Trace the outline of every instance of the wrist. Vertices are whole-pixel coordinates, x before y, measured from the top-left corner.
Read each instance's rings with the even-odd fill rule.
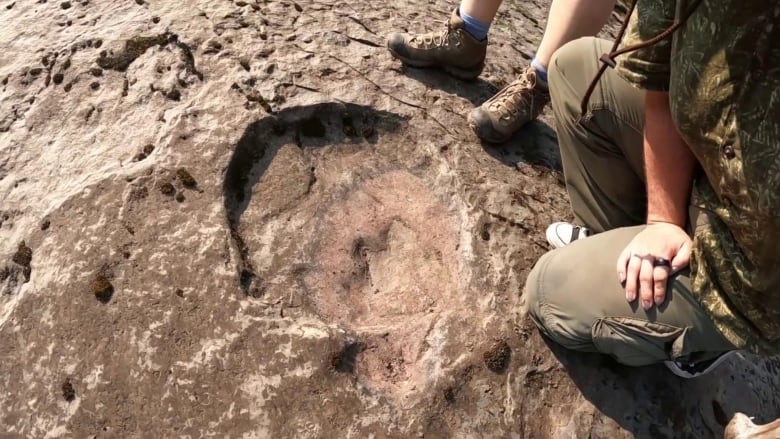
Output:
[[[674,225],[681,228],[685,228],[687,218],[685,219],[664,217],[652,216],[648,216],[647,221],[646,220],[647,225],[654,225],[661,224]]]
[[[666,201],[660,199],[649,194],[649,199],[646,220],[647,225],[656,224],[672,224],[684,229],[686,226],[688,218],[688,205],[687,198],[685,201],[681,200],[674,201],[670,200]]]

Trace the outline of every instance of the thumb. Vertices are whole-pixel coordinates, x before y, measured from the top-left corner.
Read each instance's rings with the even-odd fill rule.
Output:
[[[686,240],[679,249],[674,257],[671,262],[671,269],[673,273],[675,273],[683,269],[689,265],[692,247],[692,241]]]

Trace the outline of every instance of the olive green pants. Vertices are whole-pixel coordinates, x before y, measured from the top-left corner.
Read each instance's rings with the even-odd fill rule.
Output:
[[[666,301],[646,312],[637,302],[628,303],[616,273],[616,263],[619,255],[643,226],[646,208],[643,156],[644,93],[630,85],[608,68],[590,100],[588,115],[580,115],[580,100],[599,67],[599,57],[610,49],[610,42],[593,38],[585,38],[571,42],[557,51],[550,65],[548,76],[567,189],[577,221],[599,233],[543,255],[529,275],[523,297],[523,306],[544,335],[567,348],[607,354],[624,364],[638,366],[669,360],[698,361],[711,358],[734,347],[724,339],[691,293],[689,273],[686,269],[670,278]]]

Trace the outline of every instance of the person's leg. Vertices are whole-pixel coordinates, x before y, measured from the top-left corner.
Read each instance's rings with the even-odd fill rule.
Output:
[[[581,37],[594,35],[608,22],[616,0],[553,0],[543,38],[532,64],[521,77],[502,90],[492,98],[471,112],[468,118],[470,125],[479,138],[490,143],[501,143],[506,141],[522,126],[539,116],[549,100],[547,78],[547,67],[554,52],[568,42]]]
[[[608,354],[627,365],[641,365],[668,360],[701,361],[734,348],[718,332],[691,292],[688,272],[681,272],[670,279],[666,302],[646,312],[635,303],[627,303],[615,269],[618,256],[644,225],[645,188],[643,181],[642,138],[644,94],[629,85],[609,69],[604,74],[590,101],[587,115],[580,115],[580,101],[589,83],[599,68],[598,55],[610,47],[608,41],[586,38],[569,43],[556,53],[550,65],[550,82],[566,182],[575,216],[587,226],[602,233],[577,241],[543,256],[529,275],[523,295],[524,308],[545,335],[567,348]]]
[[[542,40],[532,63],[538,72],[540,67],[546,72],[554,53],[565,44],[578,38],[596,35],[608,20],[615,6],[615,0],[554,0],[551,5],[545,30]],[[546,80],[546,73],[542,78]]]
[[[478,40],[484,40],[487,36],[488,31],[503,0],[461,0],[458,11],[465,24],[465,30]]]
[[[643,157],[644,93],[621,78],[610,68],[605,71],[591,97],[586,115],[580,115],[581,99],[600,66],[599,57],[612,46],[610,42],[593,38],[582,38],[566,45],[557,52],[550,66],[550,77],[551,94],[566,186],[574,214],[578,222],[596,233],[624,226],[638,225],[645,222],[646,200]]]
[[[619,254],[644,225],[613,230],[590,237],[544,255],[533,269],[527,280],[523,295],[524,309],[546,337],[569,349],[607,354],[623,364],[637,366],[672,360],[689,363],[712,359],[724,352],[735,349],[718,331],[691,292],[688,270],[671,277],[665,303],[646,312],[640,305],[626,302],[624,289],[617,279],[615,264]]]
[[[598,57],[612,46],[608,41],[584,38],[566,45],[557,52],[550,66],[550,88],[567,190],[578,225],[561,222],[550,225],[546,232],[547,241],[556,249],[591,234],[618,227],[644,223],[646,204],[642,150],[642,129],[644,122],[644,93],[621,79],[611,69],[605,72],[590,99],[587,115],[580,115],[580,100],[599,68]]]
[[[461,14],[465,13],[485,23],[492,23],[499,8],[503,2],[503,0],[461,0],[459,7],[459,10]]]

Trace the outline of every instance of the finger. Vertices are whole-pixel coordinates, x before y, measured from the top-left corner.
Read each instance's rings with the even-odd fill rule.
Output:
[[[631,256],[631,252],[629,248],[630,247],[626,247],[617,259],[616,268],[617,273],[619,282],[622,284],[626,281],[626,273],[627,265]]]
[[[656,266],[653,270],[653,284],[654,282],[653,293],[654,301],[657,306],[661,305],[665,299],[666,293],[667,283],[670,271],[669,267],[665,266]]]
[[[642,259],[638,256],[632,254],[629,258],[626,270],[625,286],[626,292],[626,301],[632,302],[637,298],[638,278],[639,277]]]
[[[654,269],[652,260],[649,258],[642,258],[639,276],[640,288],[640,298],[643,309],[648,310],[653,306],[653,273]]]
[[[680,248],[677,253],[674,257],[671,262],[671,266],[672,272],[676,272],[683,269],[688,266],[690,261],[691,251],[691,241],[686,241]]]

